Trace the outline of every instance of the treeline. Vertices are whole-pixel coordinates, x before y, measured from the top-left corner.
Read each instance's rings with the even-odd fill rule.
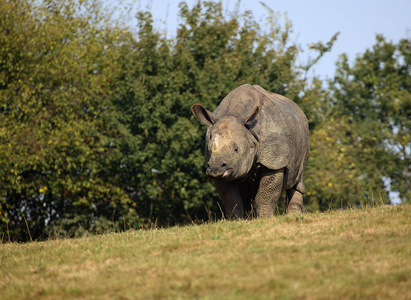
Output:
[[[199,125],[191,115],[190,106],[194,103],[202,103],[213,110],[229,91],[244,83],[258,84],[270,91],[285,95],[300,105],[310,121],[311,156],[305,174],[306,189],[305,208],[310,211],[361,205],[374,202],[390,203],[388,190],[398,192],[402,202],[410,201],[411,55],[410,39],[404,39],[395,45],[378,35],[373,49],[366,50],[351,66],[343,53],[337,65],[335,77],[326,83],[318,79],[306,80],[307,71],[315,64],[316,58],[302,66],[297,63],[299,45],[290,39],[292,27],[288,21],[282,22],[268,9],[266,22],[258,23],[250,12],[224,14],[221,3],[201,2],[190,8],[182,1],[179,14],[181,22],[173,39],[155,30],[150,12],[137,11],[137,29],[131,29],[114,21],[98,1],[19,0],[0,3],[0,235],[3,240],[17,240],[44,239],[58,235],[73,236],[157,225],[163,226],[215,219],[221,216],[216,192],[204,173],[203,153],[205,128]],[[318,58],[331,49],[336,35],[327,43],[316,42],[312,47]]]

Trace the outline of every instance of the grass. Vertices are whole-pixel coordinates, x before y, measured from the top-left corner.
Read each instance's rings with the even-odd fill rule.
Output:
[[[209,224],[144,231],[138,230],[79,239],[55,240],[22,244],[13,243],[0,245],[0,299],[9,299],[204,299],[411,299],[411,205],[394,206],[277,217],[247,221],[225,221]]]

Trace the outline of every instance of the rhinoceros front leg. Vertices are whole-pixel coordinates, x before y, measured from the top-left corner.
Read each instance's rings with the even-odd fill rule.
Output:
[[[234,218],[243,218],[243,206],[242,199],[239,192],[238,185],[234,183],[218,180],[213,180],[213,182],[224,206],[225,210],[226,217],[229,219]]]
[[[266,170],[262,175],[260,181],[259,188],[256,196],[255,203],[257,215],[259,217],[271,217],[274,213],[275,205],[282,191],[284,173],[284,169],[274,171],[270,170]]]

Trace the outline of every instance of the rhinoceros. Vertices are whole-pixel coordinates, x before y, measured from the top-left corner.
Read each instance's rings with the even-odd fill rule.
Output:
[[[194,104],[191,109],[195,117],[202,123],[208,125],[206,136],[206,144],[204,153],[207,176],[211,178],[219,194],[225,209],[225,213],[228,218],[241,218],[250,213],[255,214],[259,217],[271,217],[275,211],[275,205],[282,191],[286,191],[288,199],[287,213],[301,213],[303,209],[303,195],[305,191],[303,184],[303,172],[309,156],[309,135],[308,122],[306,116],[295,102],[281,95],[269,92],[257,85],[244,84],[229,93],[221,102],[214,112],[210,112],[202,104]]]

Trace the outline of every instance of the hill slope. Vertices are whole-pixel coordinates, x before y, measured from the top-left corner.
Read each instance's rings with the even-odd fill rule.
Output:
[[[248,221],[224,221],[211,224],[145,231],[131,231],[88,238],[19,244],[0,244],[0,299],[26,298],[53,299],[59,298],[116,299],[186,298],[231,299],[291,299],[306,298],[311,299],[352,298],[411,299],[411,204],[360,210],[334,211],[296,216],[286,216]]]

